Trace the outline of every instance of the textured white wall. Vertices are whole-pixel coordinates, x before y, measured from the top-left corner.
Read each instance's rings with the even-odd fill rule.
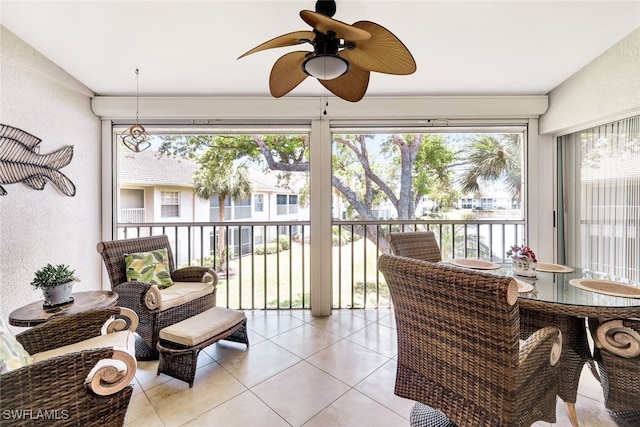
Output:
[[[92,112],[90,105],[92,92],[5,28],[0,25],[0,122],[26,131],[41,139],[40,153],[45,154],[68,145],[75,146],[72,162],[60,170],[76,185],[76,195],[72,198],[63,194],[49,181],[41,192],[20,184],[3,185],[8,194],[0,197],[0,315],[6,319],[11,311],[27,303],[42,300],[41,294],[29,285],[35,270],[49,263],[63,263],[75,268],[82,281],[74,285],[74,291],[100,290],[103,265],[95,247],[100,237],[100,121]]]
[[[640,113],[640,29],[637,29],[549,93],[549,109],[540,119],[540,133],[559,136],[585,129],[635,115]]]

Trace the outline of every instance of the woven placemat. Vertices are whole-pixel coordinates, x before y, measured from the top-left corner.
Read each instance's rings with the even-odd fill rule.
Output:
[[[640,298],[640,287],[613,281],[597,279],[572,279],[568,282],[573,286],[593,292],[609,295],[631,298]]]
[[[460,258],[450,259],[448,263],[461,267],[475,269],[492,270],[502,268],[498,264],[488,261],[476,259]]]

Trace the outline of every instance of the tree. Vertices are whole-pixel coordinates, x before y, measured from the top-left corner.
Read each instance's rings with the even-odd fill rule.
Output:
[[[375,141],[373,135],[334,135],[334,148],[332,181],[334,189],[345,199],[361,219],[370,220],[378,219],[375,212],[382,200],[389,200],[396,210],[399,219],[415,219],[415,209],[420,198],[427,195],[447,203],[446,192],[452,188],[452,172],[449,166],[455,158],[455,152],[447,147],[442,136],[429,134],[389,135],[378,150],[379,141]],[[309,171],[308,144],[308,135],[261,135],[255,134],[208,137],[186,135],[165,137],[160,152],[190,156],[205,148],[215,149],[237,159],[243,156],[255,161],[262,156],[267,169],[282,172],[281,181],[285,186],[291,173]],[[367,238],[377,241],[377,230],[367,226]],[[377,156],[382,156],[384,161],[377,161]],[[382,246],[387,242],[381,240]]]
[[[194,176],[194,193],[199,199],[210,201],[213,197],[218,197],[219,215],[219,222],[224,222],[225,216],[225,200],[243,200],[251,197],[253,190],[247,166],[243,164],[239,165],[234,164],[234,155],[227,151],[210,148],[197,160],[201,167]],[[225,271],[227,254],[225,253],[226,243],[225,229],[221,226],[218,232],[218,254],[220,270]]]
[[[467,153],[461,160],[466,167],[459,180],[463,193],[481,193],[481,183],[497,183],[503,181],[512,199],[519,204],[521,200],[521,134],[514,134],[496,135],[486,134],[474,137],[465,147],[463,151]]]

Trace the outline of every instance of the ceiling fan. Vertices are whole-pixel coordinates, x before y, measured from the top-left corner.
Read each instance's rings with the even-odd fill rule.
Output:
[[[416,71],[416,64],[412,55],[402,42],[390,31],[378,24],[368,21],[359,21],[350,25],[332,18],[336,10],[335,0],[318,0],[315,5],[316,11],[302,10],[300,16],[313,30],[302,30],[281,35],[263,43],[243,54],[238,59],[263,50],[309,43],[313,46],[313,51],[296,51],[285,54],[276,61],[271,71],[269,82],[271,95],[277,98],[284,96],[296,87],[309,76],[317,78],[322,85],[337,96],[348,101],[356,102],[362,99],[367,89],[371,71],[396,75],[408,75]]]

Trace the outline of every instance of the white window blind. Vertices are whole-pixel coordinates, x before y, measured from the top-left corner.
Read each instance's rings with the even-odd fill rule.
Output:
[[[562,186],[564,217],[564,249],[566,263],[588,269],[635,281],[640,280],[640,117],[638,116],[564,136],[560,139],[563,159]]]

